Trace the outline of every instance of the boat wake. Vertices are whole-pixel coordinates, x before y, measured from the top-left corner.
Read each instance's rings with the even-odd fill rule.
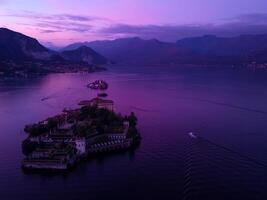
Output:
[[[191,138],[195,139],[199,138],[192,132],[189,132],[188,134]]]
[[[201,137],[192,132],[189,132],[188,134],[191,138],[196,139],[202,140],[202,142],[204,142],[208,144],[213,145],[215,147],[220,148],[227,151],[232,153],[238,155],[238,156],[253,162],[257,164],[267,168],[267,164],[264,163],[255,159],[238,152],[232,149],[216,143],[212,141],[211,141],[208,139],[201,136]]]
[[[156,111],[145,109],[133,106],[131,106],[131,108],[139,111],[146,112],[156,112]]]
[[[187,135],[191,138],[185,142],[185,154],[184,161],[185,159],[184,188],[184,199],[215,199],[219,200],[232,199],[261,199],[266,194],[267,187],[266,183],[267,179],[267,175],[266,171],[267,165],[263,162],[257,160],[224,146],[211,141],[203,137],[191,132]],[[256,197],[255,194],[259,194]]]
[[[253,108],[246,107],[233,104],[221,102],[213,101],[214,100],[203,99],[187,97],[178,97],[181,99],[185,99],[195,101],[204,102],[216,105],[223,106],[236,109],[245,111],[257,113],[267,115],[267,111],[255,109]]]

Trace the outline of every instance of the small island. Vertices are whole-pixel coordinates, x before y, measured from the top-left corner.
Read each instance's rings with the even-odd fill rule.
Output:
[[[133,146],[139,142],[141,137],[136,127],[137,123],[137,119],[134,113],[132,113],[128,116],[123,116],[114,112],[112,100],[105,100],[98,98],[93,98],[95,99],[80,102],[81,108],[70,110],[65,110],[60,114],[35,124],[27,125],[24,132],[28,133],[28,137],[22,142],[22,149],[25,156],[22,162],[22,168],[29,170],[67,170],[72,168],[83,159],[87,158],[91,155],[101,153],[127,149]]]
[[[91,89],[106,90],[108,89],[108,83],[104,82],[106,81],[101,80],[97,80],[93,82],[88,84],[87,87]]]

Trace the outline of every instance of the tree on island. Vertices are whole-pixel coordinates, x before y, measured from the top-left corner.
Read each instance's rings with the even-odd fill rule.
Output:
[[[93,132],[94,132],[94,130],[89,122],[80,122],[76,124],[73,129],[74,134],[80,137],[85,137]]]
[[[55,117],[51,118],[50,117],[47,121],[47,127],[49,130],[53,130],[56,129],[59,123],[59,120]]]
[[[135,127],[137,124],[137,117],[136,117],[134,112],[131,112],[131,114],[125,118],[128,120],[131,127]]]
[[[80,115],[79,116],[79,120],[81,121],[89,117],[91,118],[95,118],[96,116],[97,107],[95,106],[83,106],[81,109]]]
[[[44,133],[49,131],[48,127],[46,125],[42,124],[32,124],[34,125],[29,125],[24,128],[24,130],[25,132],[30,134],[32,136],[38,136]]]
[[[22,143],[22,150],[23,154],[27,156],[28,155],[32,153],[39,145],[37,142],[32,142],[28,140],[24,140]]]

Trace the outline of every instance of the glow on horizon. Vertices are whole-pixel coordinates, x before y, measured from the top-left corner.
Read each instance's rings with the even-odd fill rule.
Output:
[[[247,20],[255,19],[255,15],[260,16],[262,20],[261,26],[267,24],[267,16],[264,15],[267,13],[267,0],[254,0],[253,2],[249,0],[167,0],[92,0],[88,1],[80,0],[26,0],[0,0],[0,26],[9,28],[37,38],[41,41],[46,42],[52,42],[58,45],[65,45],[69,43],[80,41],[88,41],[106,39],[110,39],[127,36],[154,37],[159,39],[174,40],[187,35],[188,27],[190,31],[189,36],[212,32],[220,33],[220,30],[214,29],[214,26],[231,22],[237,17],[245,15],[251,17]],[[229,33],[224,30],[224,34]],[[161,30],[160,26],[164,26]],[[174,37],[177,33],[177,38]]]

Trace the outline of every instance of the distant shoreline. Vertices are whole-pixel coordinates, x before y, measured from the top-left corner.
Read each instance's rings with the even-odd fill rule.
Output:
[[[4,72],[0,70],[0,80],[10,79],[19,78],[33,78],[45,76],[51,74],[57,74],[76,73],[91,73],[105,71],[107,70],[107,68],[100,66],[102,67],[96,66],[86,66],[86,67],[74,69],[72,68],[60,68],[49,71],[47,68],[47,70],[43,69],[37,69],[37,72],[28,71],[24,69],[18,70],[8,70],[4,71]]]

